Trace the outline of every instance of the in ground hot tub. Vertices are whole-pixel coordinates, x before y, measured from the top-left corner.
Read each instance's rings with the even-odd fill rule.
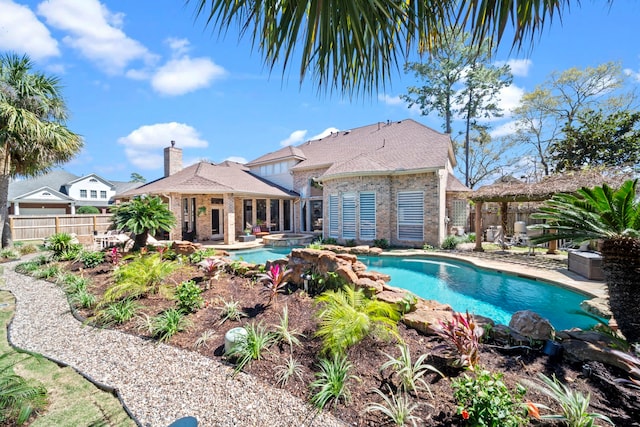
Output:
[[[281,247],[304,246],[312,242],[315,236],[310,234],[270,234],[262,237],[262,241],[265,246]]]

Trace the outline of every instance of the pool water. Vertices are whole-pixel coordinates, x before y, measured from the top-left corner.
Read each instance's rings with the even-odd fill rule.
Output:
[[[531,310],[550,320],[557,330],[568,329],[573,327],[588,328],[596,323],[593,319],[579,314],[581,301],[586,300],[588,296],[557,286],[502,273],[476,268],[466,263],[422,257],[397,258],[393,257],[358,257],[361,261],[367,265],[368,269],[391,275],[391,285],[408,290],[425,299],[430,299],[451,305],[455,311],[466,311],[491,318],[498,323],[508,324],[512,314],[517,311],[526,309]],[[290,248],[262,248],[254,250],[236,252],[233,256],[249,262],[262,263],[267,261],[284,257],[290,253]]]

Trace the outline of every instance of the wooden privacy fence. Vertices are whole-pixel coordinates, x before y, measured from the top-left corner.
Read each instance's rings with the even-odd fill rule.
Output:
[[[56,233],[74,233],[79,236],[92,236],[94,232],[103,233],[111,226],[111,214],[97,214],[95,215],[84,214],[80,215],[45,215],[31,216],[11,215],[9,218],[13,241],[42,240]]]

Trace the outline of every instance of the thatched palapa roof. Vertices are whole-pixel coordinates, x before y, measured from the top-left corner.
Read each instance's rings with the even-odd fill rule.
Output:
[[[540,182],[526,183],[519,181],[501,182],[481,187],[470,195],[470,199],[477,202],[516,202],[539,201],[547,200],[557,193],[574,193],[582,187],[589,187],[600,186],[604,183],[615,188],[620,187],[624,181],[634,178],[629,171],[624,171],[596,168],[551,175],[544,177]]]

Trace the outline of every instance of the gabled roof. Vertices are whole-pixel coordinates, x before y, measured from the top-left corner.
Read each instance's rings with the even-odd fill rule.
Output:
[[[73,201],[73,199],[67,195],[56,190],[48,186],[44,186],[18,196],[13,200],[21,200],[26,199],[35,194],[42,193],[44,190],[50,193],[60,200],[65,201]],[[40,199],[34,198],[36,199],[29,199],[29,202],[36,201],[40,201],[42,200],[51,202],[51,199]]]
[[[199,162],[167,177],[162,178],[126,192],[121,195],[127,197],[143,194],[188,193],[207,194],[250,194],[280,197],[292,197],[297,195],[250,173],[238,164],[233,165],[227,164],[218,165],[207,162]]]
[[[46,174],[33,178],[16,181],[12,181],[9,186],[8,200],[12,201],[20,197],[42,188],[47,187],[53,189],[58,192],[64,193],[63,186],[68,182],[77,179],[78,176],[62,170],[54,170]]]
[[[282,160],[289,159],[305,160],[306,158],[303,151],[299,148],[294,146],[286,146],[279,150],[272,152],[266,154],[257,158],[246,164],[248,166],[257,166],[264,163],[271,163]]]
[[[295,147],[287,147],[249,162],[247,166],[253,166],[282,159],[293,158],[301,161],[291,169],[292,171],[318,168],[329,168],[320,178],[334,177],[346,174],[361,174],[391,172],[403,172],[433,170],[446,167],[449,162],[453,167],[456,163],[451,142],[450,136],[436,131],[413,120],[409,119],[396,122],[378,123],[350,130],[336,132],[324,138],[306,142]]]
[[[64,185],[67,187],[69,187],[76,183],[89,179],[93,178],[99,181],[108,186],[113,187],[113,183],[99,176],[94,173],[91,173],[91,174],[79,177],[70,181],[66,182]]]

